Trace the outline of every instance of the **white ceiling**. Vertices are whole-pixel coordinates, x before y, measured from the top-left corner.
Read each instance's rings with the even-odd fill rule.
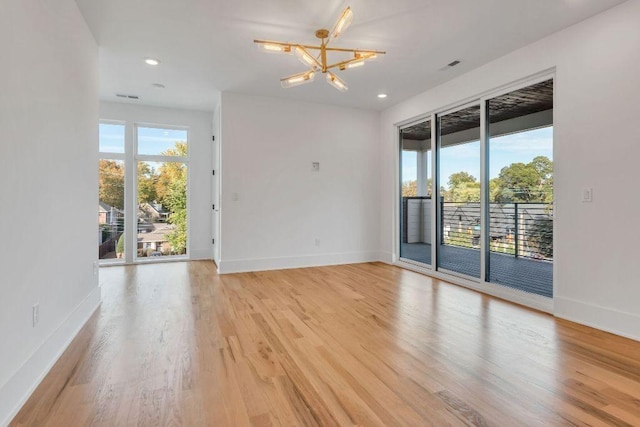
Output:
[[[103,100],[122,101],[115,93],[139,95],[139,104],[212,111],[221,90],[380,110],[401,101],[541,38],[621,3],[626,0],[249,0],[76,0],[100,47],[100,91]],[[355,11],[352,26],[334,43],[335,47],[378,49],[389,52],[384,59],[339,74],[349,85],[349,92],[340,93],[319,77],[313,83],[288,89],[281,89],[279,79],[305,69],[293,56],[263,54],[255,49],[252,42],[254,38],[316,44],[315,29],[331,27],[343,8],[349,5]],[[452,70],[440,71],[447,63],[457,59],[463,62]],[[148,66],[143,61],[148,57],[158,58],[162,63],[157,67]],[[389,93],[387,100],[380,100],[375,96],[381,92]],[[154,88],[153,83],[165,84],[165,89]]]

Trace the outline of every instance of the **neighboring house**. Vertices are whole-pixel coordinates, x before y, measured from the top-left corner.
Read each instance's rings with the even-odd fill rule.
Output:
[[[137,244],[137,249],[150,249],[154,251],[163,251],[163,244],[168,244],[167,234],[173,231],[173,226],[168,224],[163,224],[149,232],[147,232],[138,235]]]
[[[123,211],[120,210],[103,202],[99,202],[98,216],[99,224],[112,224],[116,223],[118,218],[122,218],[124,214]]]
[[[163,208],[162,204],[156,203],[148,203],[144,202],[138,206],[138,213],[139,217],[142,217],[150,220],[150,222],[166,222],[169,217],[169,212]]]

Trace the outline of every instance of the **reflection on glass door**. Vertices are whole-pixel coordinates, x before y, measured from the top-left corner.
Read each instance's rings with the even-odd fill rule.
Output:
[[[400,257],[404,259],[431,266],[432,229],[431,225],[432,211],[432,182],[431,163],[432,149],[431,122],[427,120],[415,125],[402,129],[400,136],[400,178],[401,184],[400,229]]]
[[[488,144],[489,184],[488,234],[487,281],[547,297],[553,297],[553,80],[548,80],[492,99],[487,102],[489,140]]]
[[[481,162],[480,139],[480,106],[476,105],[438,117],[438,163],[437,178],[438,194],[437,217],[437,269],[453,273],[480,279],[481,240],[480,169]]]

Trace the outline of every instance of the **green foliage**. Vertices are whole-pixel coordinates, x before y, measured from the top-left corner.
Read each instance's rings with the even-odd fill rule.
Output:
[[[418,192],[417,179],[412,181],[407,181],[402,183],[402,197],[418,197]],[[427,196],[430,197],[432,192],[431,187],[432,189],[432,179],[428,179],[427,184]]]
[[[475,177],[466,172],[463,171],[452,174],[449,178],[448,183],[448,190],[443,190],[442,193],[445,201],[450,202],[480,202],[480,184]]]
[[[167,162],[160,167],[158,181],[158,185],[164,185],[162,191],[158,190],[158,195],[162,197],[162,203],[170,209],[169,221],[174,227],[173,231],[166,236],[168,240],[172,250],[176,254],[186,254],[187,234],[187,172],[186,167],[183,163]],[[162,153],[162,155],[169,156],[187,156],[187,146],[186,142],[177,141],[173,147]]]
[[[553,162],[546,157],[542,156],[537,156],[529,163],[514,163],[506,167],[502,168],[498,177],[492,180],[493,186],[491,193],[491,201],[502,203],[523,202],[533,202],[546,203],[551,201],[553,196]]]
[[[402,184],[402,197],[416,197],[417,195],[417,180],[412,181],[403,182]]]
[[[535,220],[531,229],[529,232],[529,243],[534,247],[536,252],[546,258],[553,258],[553,219],[549,217],[544,218],[539,218]]]
[[[170,184],[168,193],[165,200],[171,212],[169,218],[169,222],[175,226],[174,230],[167,235],[168,240],[174,253],[178,254],[182,254],[186,253],[187,227],[187,206],[186,183],[186,173]]]
[[[157,200],[157,196],[156,181],[157,179],[155,171],[147,162],[138,162],[138,203],[150,203]]]
[[[480,202],[480,182],[464,182],[453,188],[449,191],[449,196],[451,200],[446,201],[459,202]]]
[[[458,187],[464,184],[472,183],[476,183],[476,178],[468,173],[463,171],[452,174],[449,178],[448,185],[450,189]]]
[[[166,198],[168,197],[170,189],[171,183],[179,179],[186,174],[186,170],[184,164],[177,162],[164,162],[159,168],[156,175],[155,182],[157,201],[164,205],[167,204]],[[168,156],[186,156],[186,143],[184,142],[177,141],[174,147],[161,153],[161,155]]]
[[[122,233],[119,238],[117,242],[116,248],[116,252],[117,254],[121,254],[124,253],[124,244],[125,242],[124,233]]]
[[[99,200],[102,202],[119,209],[123,209],[124,205],[124,165],[116,161],[99,159]]]

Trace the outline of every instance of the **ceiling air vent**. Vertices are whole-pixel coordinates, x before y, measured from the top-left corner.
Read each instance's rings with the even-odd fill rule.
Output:
[[[120,94],[116,94],[116,97],[131,99],[137,100],[138,98],[139,100],[139,96],[133,95]]]
[[[459,60],[454,60],[446,65],[446,66],[440,69],[439,71],[445,71],[450,69],[460,64],[462,62]]]

